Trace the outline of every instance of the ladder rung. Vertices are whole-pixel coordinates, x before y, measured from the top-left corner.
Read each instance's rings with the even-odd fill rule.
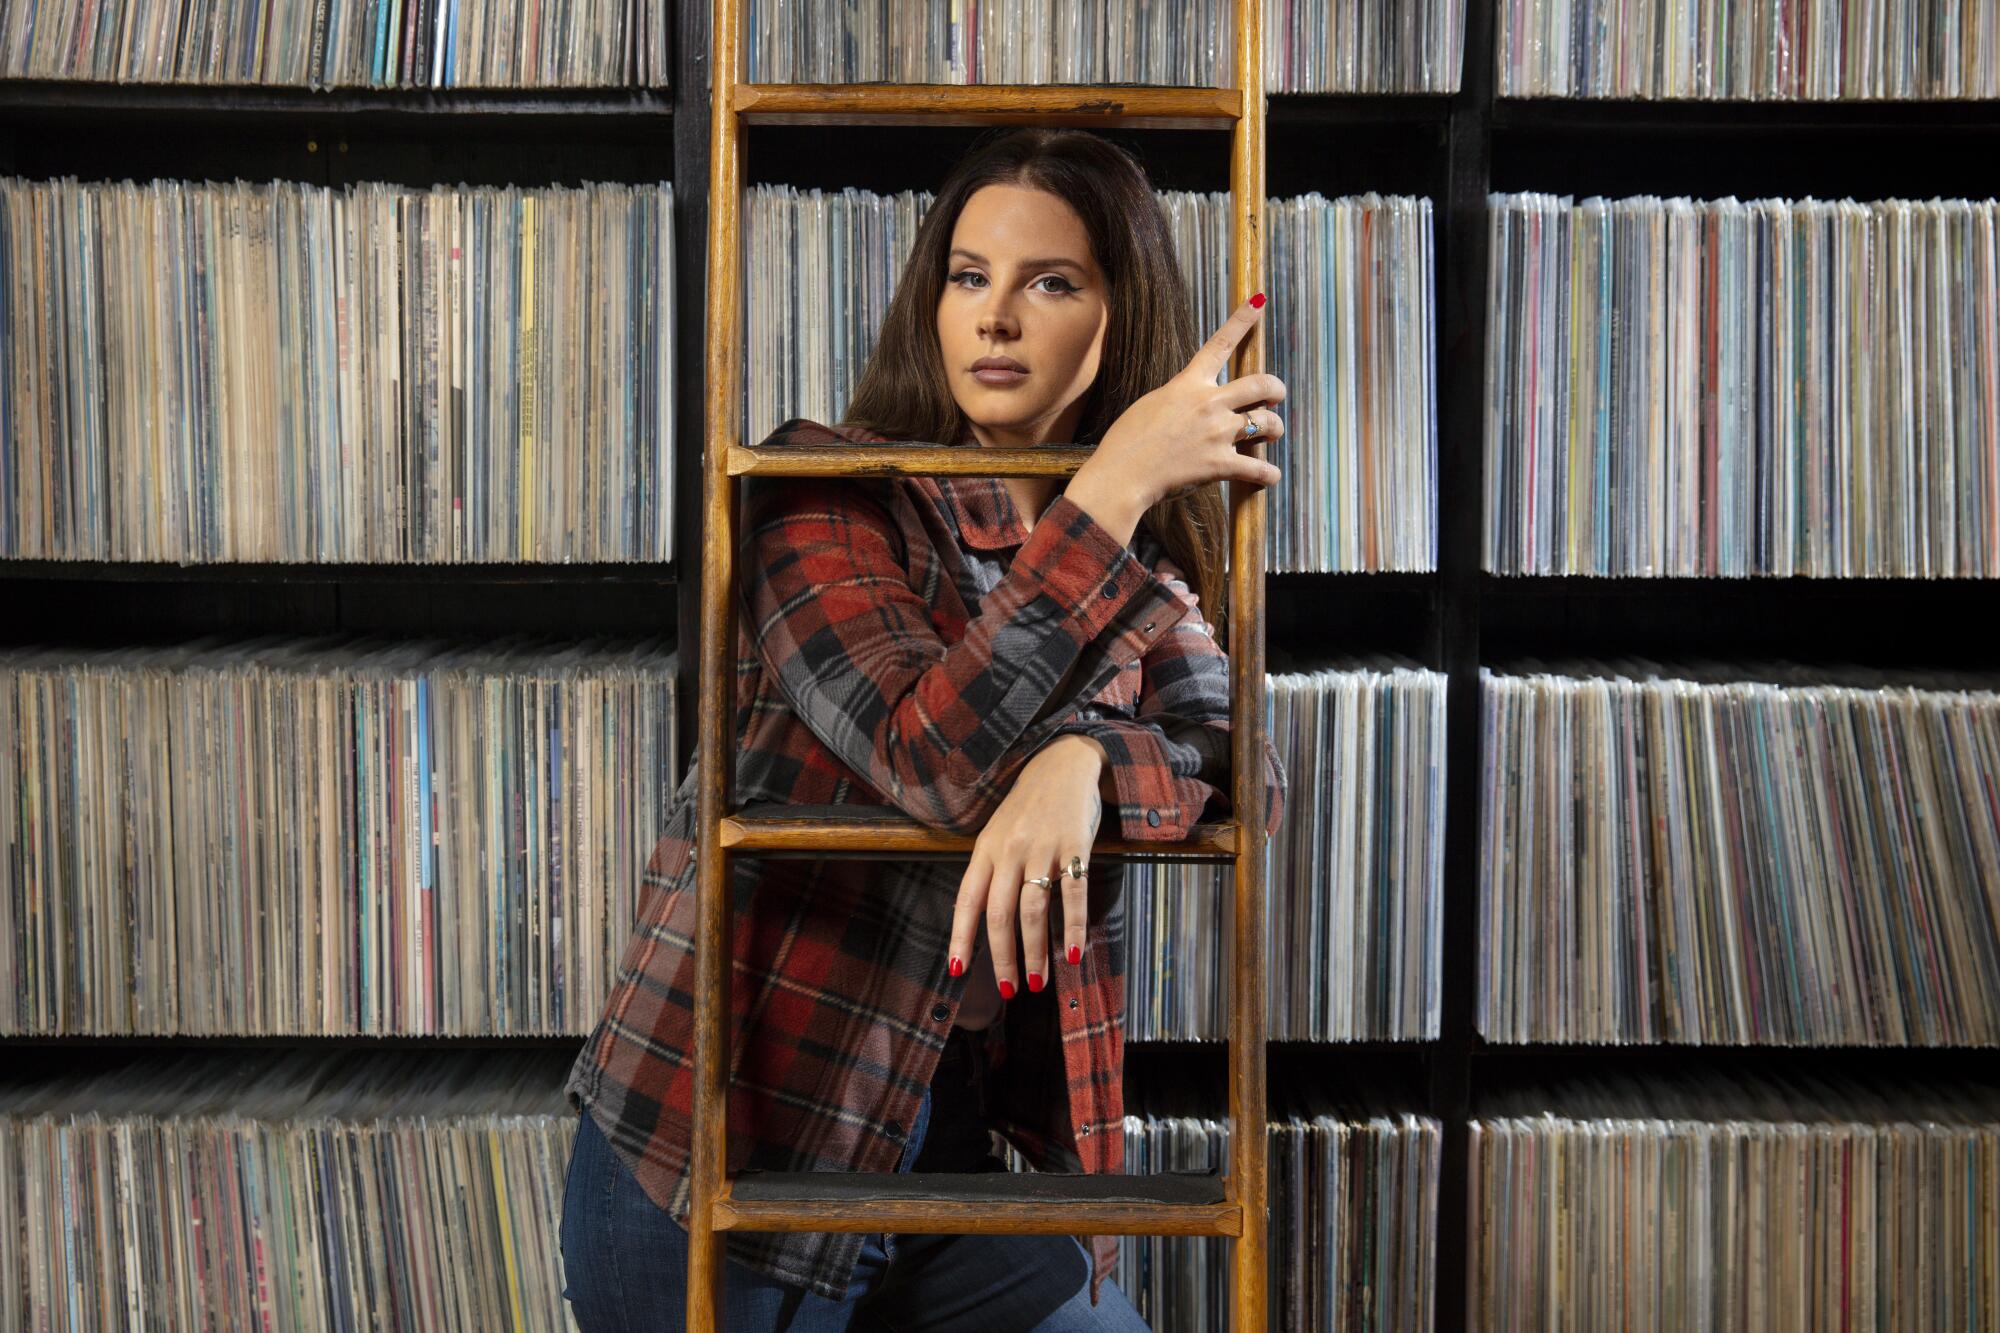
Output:
[[[741,84],[734,89],[732,110],[754,124],[912,124],[925,126],[1024,122],[1171,129],[1232,129],[1242,116],[1243,96],[1239,88],[1090,85],[966,85],[898,84],[855,85]]]
[[[971,851],[976,835],[932,828],[898,811],[879,806],[758,803],[721,818],[720,845],[735,852],[834,855],[963,856]],[[1185,841],[1159,842],[1102,838],[1093,845],[1092,857],[1135,857],[1181,861],[1228,861],[1239,844],[1235,819],[1196,824]]]
[[[727,452],[727,471],[732,475],[807,477],[977,476],[1068,478],[1095,452],[1091,447],[1063,445],[1026,449],[1009,449],[962,446],[882,444],[876,445],[802,447],[730,445]]]
[[[887,1231],[900,1234],[1075,1233],[1236,1236],[1242,1232],[1242,1208],[1226,1199],[1226,1180],[1214,1169],[1204,1172],[1082,1174],[997,1171],[954,1173],[771,1172],[746,1170],[731,1177],[715,1203],[715,1229],[749,1231]]]

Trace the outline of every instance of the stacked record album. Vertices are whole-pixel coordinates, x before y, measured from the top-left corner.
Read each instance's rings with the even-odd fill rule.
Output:
[[[561,1096],[565,1051],[388,1051],[266,1048],[156,1052],[112,1066],[83,1064],[57,1077],[28,1081],[9,1069],[0,1081],[0,1310],[7,1327],[74,1330],[214,1328],[476,1330],[573,1328],[564,1299],[557,1221],[576,1120]]]
[[[1674,4],[1635,6],[1615,0],[1498,0],[1494,8],[1497,91],[1500,96],[1626,99],[1841,100],[2000,99],[2000,4],[1993,0],[1837,0],[1803,5],[1774,0],[1681,0]]]
[[[1273,1040],[1424,1041],[1438,1036],[1443,885],[1445,676],[1407,660],[1384,658],[1268,676],[1266,729],[1285,767],[1288,784],[1280,825],[1267,843],[1265,883],[1266,1032]],[[1220,1040],[1227,1035],[1234,915],[1231,868],[1152,862],[1127,870],[1128,1040]]]
[[[671,63],[669,8],[627,0],[579,0],[571,5],[519,6],[504,0],[377,0],[333,5],[325,0],[54,0],[0,8],[0,77],[147,84],[250,85],[268,87],[443,89],[562,89],[665,84]]]
[[[1038,84],[1125,84],[1228,87],[1235,83],[1232,0],[1133,0],[1115,4],[1069,5],[1041,0],[752,0],[744,17],[748,79],[759,83]],[[1272,93],[1450,93],[1459,90],[1466,0],[1355,0],[1328,6],[1305,0],[1267,0],[1263,7],[1263,78]]]
[[[374,183],[332,189],[288,182],[94,182],[0,178],[0,342],[12,355],[0,416],[0,557],[68,560],[375,562],[666,561],[673,552],[672,192],[668,184],[529,188],[407,187]]]
[[[639,882],[676,779],[675,657],[657,641],[548,643],[522,637],[465,644],[345,637],[218,640],[129,649],[0,648],[0,825],[10,857],[0,896],[0,1033],[122,1035],[585,1034],[596,1024],[636,913]]]
[[[2000,200],[1601,199],[1522,194],[1492,196],[1484,568],[1502,574],[1986,578],[2000,572]]]

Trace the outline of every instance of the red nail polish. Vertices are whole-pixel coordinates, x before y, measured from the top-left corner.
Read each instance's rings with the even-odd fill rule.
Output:
[[[964,965],[961,959],[956,956],[950,957],[949,971],[951,976],[956,977],[960,976],[964,970]]]
[[[1260,292],[1250,297],[1250,303],[1253,307],[1261,309],[1264,305],[1266,299],[1264,293]]]
[[[1068,961],[1073,964],[1080,962],[1081,952],[1080,946],[1071,945],[1068,949]]]
[[[1014,989],[1013,984],[1008,980],[1003,978],[998,980],[997,984],[1003,999],[1011,999],[1014,995]]]
[[[1031,991],[1038,992],[1043,989],[1043,980],[1040,972],[1030,971],[1028,974],[1029,987]]]

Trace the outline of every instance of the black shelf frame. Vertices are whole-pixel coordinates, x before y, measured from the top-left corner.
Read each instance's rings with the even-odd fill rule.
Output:
[[[363,87],[316,88],[236,84],[157,83],[151,84],[108,84],[61,80],[0,80],[0,111],[66,115],[80,119],[144,115],[181,116],[195,114],[319,117],[367,126],[384,118],[485,117],[560,117],[592,121],[623,115],[665,116],[674,110],[670,88],[503,89],[499,88],[422,89]]]
[[[1480,570],[1489,192],[1775,197],[1991,197],[2000,181],[2000,102],[1664,102],[1496,98],[1492,6],[1468,3],[1462,86],[1456,94],[1427,96],[1272,95],[1266,181],[1272,195],[1421,194],[1434,204],[1440,496],[1438,568],[1420,573],[1272,574],[1266,583],[1273,671],[1355,654],[1394,651],[1446,674],[1448,786],[1439,1037],[1425,1042],[1269,1042],[1271,1067],[1329,1088],[1372,1079],[1443,1123],[1435,1308],[1442,1333],[1467,1328],[1469,1122],[1486,1097],[1530,1080],[1595,1068],[1670,1075],[1708,1068],[1859,1071],[1886,1078],[1974,1074],[1994,1052],[1959,1048],[1489,1044],[1475,1031],[1480,665],[1520,657],[1649,655],[1796,660],[2000,671],[2000,655],[1978,628],[2000,623],[2000,580],[1507,578]],[[679,5],[672,88],[559,92],[261,89],[0,82],[0,172],[32,176],[221,178],[538,184],[668,179],[675,184],[676,383],[702,384],[710,125],[708,5]],[[668,634],[693,644],[700,600],[678,572],[699,565],[703,398],[685,391],[676,405],[676,559],[672,565],[485,566],[171,565],[0,561],[12,643],[308,628]],[[754,126],[745,180],[807,188],[931,189],[937,166],[980,132],[977,128]],[[53,1068],[171,1049],[569,1049],[581,1037],[0,1037],[11,1062]],[[1109,131],[1142,158],[1160,188],[1226,190],[1227,137],[1219,131]],[[1129,1042],[1133,1086],[1143,1098],[1149,1080],[1219,1089],[1220,1042]],[[695,737],[694,655],[682,653],[679,730],[686,765]]]

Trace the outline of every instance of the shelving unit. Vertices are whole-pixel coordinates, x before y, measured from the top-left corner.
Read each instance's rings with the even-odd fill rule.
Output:
[[[1502,578],[1479,569],[1489,190],[1842,198],[1990,196],[2000,184],[2000,103],[1655,103],[1495,99],[1492,6],[1470,0],[1461,92],[1451,96],[1270,96],[1265,167],[1267,194],[1379,192],[1427,195],[1436,207],[1440,545],[1435,574],[1275,574],[1267,580],[1269,661],[1275,670],[1331,652],[1399,651],[1449,675],[1442,1035],[1427,1044],[1271,1043],[1270,1060],[1338,1084],[1364,1078],[1412,1088],[1445,1129],[1438,1218],[1437,1328],[1466,1328],[1468,1124],[1486,1092],[1544,1072],[1603,1064],[1661,1073],[1704,1065],[1946,1074],[1981,1056],[1953,1049],[1508,1046],[1487,1044],[1475,1033],[1481,668],[1517,657],[1638,653],[1989,669],[2000,664],[1985,627],[2000,622],[2000,585],[1990,581]],[[676,382],[676,560],[672,566],[119,566],[0,561],[5,643],[156,641],[213,632],[288,631],[667,633],[680,642],[682,763],[698,737],[699,554],[702,542],[706,276],[711,145],[709,4],[678,5],[671,90],[546,94],[97,87],[49,83],[0,84],[0,173],[46,178],[280,178],[328,185],[363,180],[538,184],[671,179],[675,186]],[[759,125],[742,167],[745,184],[902,189],[930,187],[941,159],[976,131],[961,125]],[[1160,188],[1226,190],[1226,140],[1218,130],[1105,131],[1139,151]],[[171,1045],[219,1053],[299,1039],[6,1039],[0,1053],[25,1076]],[[1211,1043],[1134,1043],[1127,1082],[1217,1074],[1222,1051]],[[575,1039],[304,1038],[341,1047],[575,1045]]]

